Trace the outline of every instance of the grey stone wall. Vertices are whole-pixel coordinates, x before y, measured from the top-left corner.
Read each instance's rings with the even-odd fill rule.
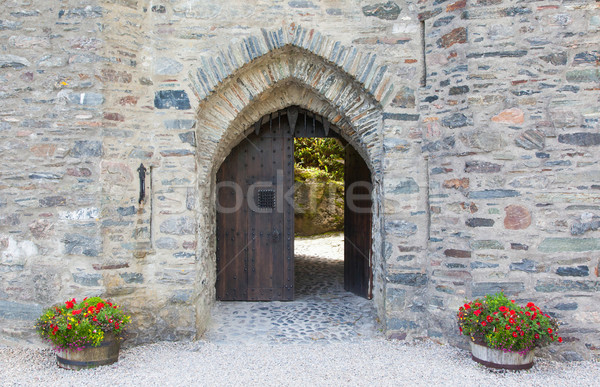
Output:
[[[290,105],[299,105],[329,119],[366,160],[374,175],[374,300],[389,337],[411,340],[429,336],[457,344],[453,313],[463,299],[502,289],[519,300],[533,300],[564,321],[565,342],[556,354],[570,360],[594,355],[600,339],[597,328],[600,205],[598,168],[599,124],[599,3],[592,1],[440,0],[418,1],[241,1],[177,0],[32,1],[8,0],[0,17],[0,144],[3,162],[0,169],[0,341],[20,343],[34,341],[31,323],[42,307],[74,296],[105,295],[116,299],[134,313],[133,342],[199,338],[209,321],[215,283],[215,172],[246,129],[265,115]],[[138,203],[138,167],[142,162],[148,170],[145,201]]]

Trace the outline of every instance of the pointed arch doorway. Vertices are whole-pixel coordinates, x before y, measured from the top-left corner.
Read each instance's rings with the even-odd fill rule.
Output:
[[[330,137],[339,139],[345,147],[344,244],[344,288],[362,297],[372,298],[371,226],[372,222],[371,173],[366,163],[359,153],[339,135],[337,129],[324,118],[296,106],[292,106],[262,118],[249,131],[241,142],[234,147],[217,172],[217,252],[217,269],[216,296],[219,301],[292,301],[294,297],[294,137]]]

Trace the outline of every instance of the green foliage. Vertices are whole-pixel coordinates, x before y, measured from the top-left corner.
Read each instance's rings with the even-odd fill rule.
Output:
[[[308,169],[317,169],[324,172],[330,177],[326,180],[344,181],[344,162],[345,152],[343,147],[335,139],[329,138],[296,138],[294,152],[296,167]]]
[[[86,298],[78,304],[75,299],[46,309],[36,322],[36,328],[41,337],[51,342],[57,350],[78,350],[88,346],[98,346],[103,340],[105,333],[112,333],[118,338],[130,320],[130,316],[126,315],[120,308],[109,301],[98,297]]]
[[[562,342],[562,338],[557,335],[559,326],[556,320],[543,312],[534,303],[530,302],[524,307],[517,305],[514,300],[509,300],[502,292],[494,295],[486,295],[484,299],[477,299],[460,307],[457,315],[460,332],[464,335],[468,336],[475,342],[482,343],[489,347],[514,352],[525,353],[537,347],[542,347],[555,341]]]

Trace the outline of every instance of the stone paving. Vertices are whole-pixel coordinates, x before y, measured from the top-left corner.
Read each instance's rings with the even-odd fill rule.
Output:
[[[337,342],[358,341],[382,335],[378,328],[375,309],[372,301],[364,299],[344,290],[343,285],[343,234],[317,238],[295,238],[295,261],[296,289],[295,300],[291,302],[217,302],[212,312],[212,321],[204,338],[212,342],[234,343],[243,342],[309,342],[320,341]]]

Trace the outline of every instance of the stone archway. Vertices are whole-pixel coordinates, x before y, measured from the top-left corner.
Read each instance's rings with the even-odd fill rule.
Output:
[[[199,262],[198,281],[197,323],[199,332],[203,331],[210,313],[209,308],[215,298],[214,287],[216,276],[215,227],[215,191],[216,171],[234,146],[240,142],[248,128],[264,116],[292,105],[297,106],[320,115],[339,128],[341,136],[353,146],[367,163],[373,179],[373,205],[372,246],[374,261],[374,296],[377,306],[382,304],[377,288],[382,286],[381,273],[376,268],[382,265],[381,256],[382,155],[382,111],[380,101],[386,92],[391,92],[391,86],[384,76],[386,68],[373,66],[374,57],[358,55],[355,49],[343,49],[349,52],[354,52],[353,57],[364,58],[356,63],[350,58],[348,66],[342,67],[327,59],[333,55],[320,56],[301,45],[289,43],[274,48],[241,67],[210,89],[204,88],[204,94],[196,93],[201,100],[198,107],[196,134],[198,147],[203,150],[197,156],[197,166],[199,186],[199,212],[197,218],[201,232],[198,236],[198,255],[205,258]],[[344,68],[361,74],[360,81]],[[328,49],[333,52],[335,44]],[[380,315],[384,311],[378,306]],[[207,68],[201,71],[206,75]]]

